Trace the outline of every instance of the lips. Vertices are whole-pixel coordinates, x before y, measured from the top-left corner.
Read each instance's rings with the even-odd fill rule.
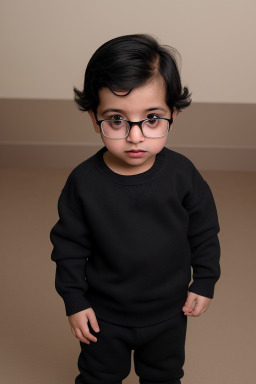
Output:
[[[139,150],[135,150],[125,151],[128,152],[136,152],[134,153],[141,152],[146,152],[144,150],[138,149]]]

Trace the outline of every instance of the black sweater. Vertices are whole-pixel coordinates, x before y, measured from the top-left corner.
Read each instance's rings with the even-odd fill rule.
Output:
[[[181,311],[186,299],[188,290],[200,295],[213,298],[215,285],[220,276],[220,244],[217,234],[220,230],[214,199],[210,188],[192,162],[185,156],[165,147],[157,154],[153,166],[145,172],[133,175],[122,175],[114,172],[108,167],[103,158],[103,153],[108,149],[104,146],[95,154],[80,164],[70,173],[62,190],[58,202],[59,221],[51,229],[50,238],[53,245],[51,259],[56,262],[55,288],[64,301],[67,316],[91,307],[98,318],[117,324],[129,326],[147,326],[167,319]],[[193,281],[189,287],[192,265]]]

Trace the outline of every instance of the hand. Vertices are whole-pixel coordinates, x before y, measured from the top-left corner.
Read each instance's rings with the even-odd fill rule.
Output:
[[[88,325],[88,321],[89,319],[90,323],[91,326],[95,332],[99,332],[100,331],[94,310],[91,307],[84,310],[76,313],[68,317],[69,322],[71,327],[71,330],[75,337],[79,339],[82,343],[83,342],[87,344],[91,344],[89,340],[96,342],[97,342],[97,338],[93,335],[90,332]]]
[[[192,292],[188,292],[188,296],[184,306],[183,305],[182,309],[185,315],[195,317],[199,316],[207,310],[211,303],[212,299],[196,294]]]

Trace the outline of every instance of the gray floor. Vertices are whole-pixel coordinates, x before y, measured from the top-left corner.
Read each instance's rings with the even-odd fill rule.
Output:
[[[1,347],[0,352],[1,368],[0,379],[1,383],[38,384],[71,384],[78,373],[77,360],[80,349],[78,340],[74,338],[65,315],[63,302],[54,289],[55,265],[50,259],[52,246],[49,239],[49,232],[57,219],[57,199],[70,169],[0,169],[1,183],[0,195],[1,213]],[[201,171],[213,192],[219,215],[221,231],[219,236],[222,250],[221,259],[222,276],[216,287],[214,300],[206,313],[197,318],[189,318],[183,384],[237,384],[254,382],[255,377],[254,373],[255,355],[255,280],[256,260],[255,255],[256,173]],[[130,384],[139,382],[132,365],[130,374],[124,382]]]

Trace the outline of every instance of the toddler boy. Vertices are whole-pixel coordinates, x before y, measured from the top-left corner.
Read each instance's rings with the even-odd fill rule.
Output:
[[[188,316],[199,316],[207,310],[213,298],[215,285],[220,276],[220,246],[217,233],[220,231],[215,203],[210,187],[190,160],[183,155],[165,147],[168,135],[179,112],[191,103],[190,95],[187,87],[182,88],[174,49],[162,46],[150,35],[135,34],[123,36],[110,40],[97,49],[86,67],[83,92],[74,87],[76,103],[81,111],[88,111],[95,131],[101,135],[104,147],[80,164],[69,175],[58,199],[59,220],[51,230],[50,237],[53,247],[51,259],[56,262],[56,290],[64,301],[66,313],[74,336],[80,340],[81,352],[78,359],[79,374],[75,380],[75,384],[119,384],[128,376],[131,366],[131,351],[134,350],[134,367],[141,384],[180,384],[184,375],[185,343]],[[193,268],[193,282],[189,285]]]

